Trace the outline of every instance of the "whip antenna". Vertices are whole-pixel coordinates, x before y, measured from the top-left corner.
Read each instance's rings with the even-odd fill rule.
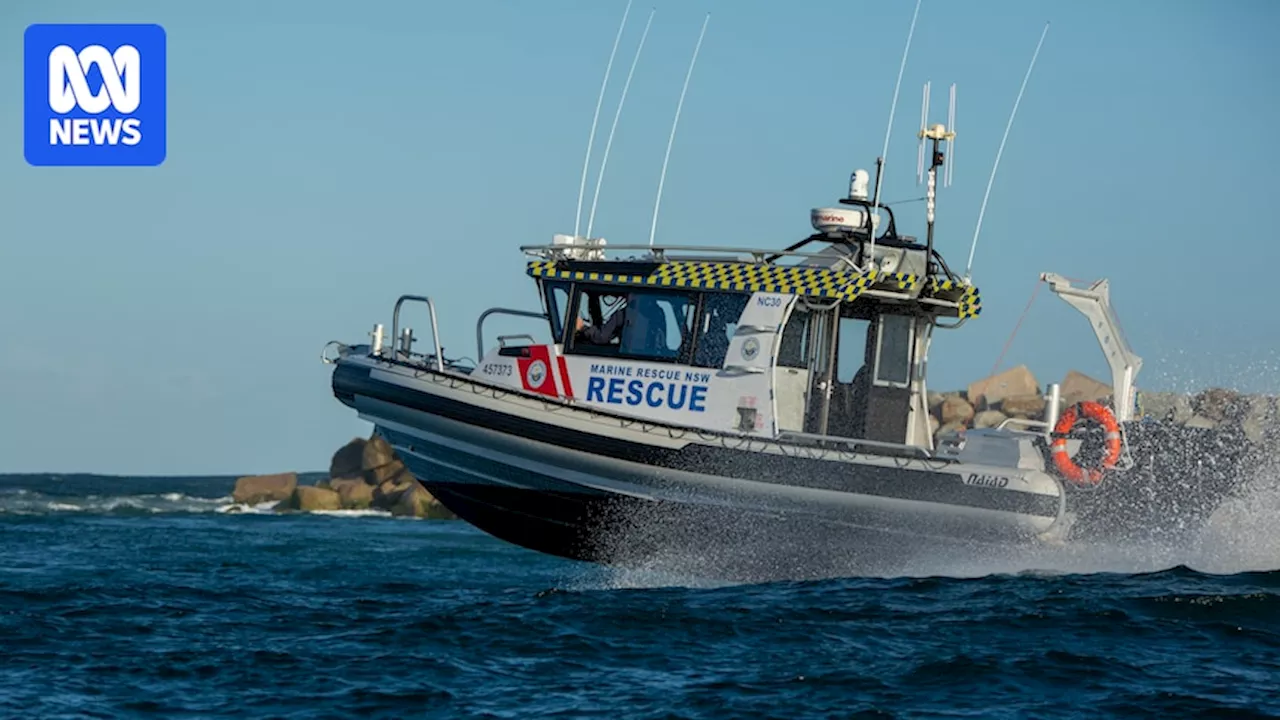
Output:
[[[632,0],[628,0],[620,26],[616,35],[606,68],[593,118],[587,146],[587,150],[582,171],[574,229],[574,236],[577,237],[580,229],[580,219],[590,158],[600,111],[615,55],[624,29],[632,2]]]
[[[923,87],[921,122],[920,125],[922,132],[927,128],[929,104],[931,93],[931,81],[926,81]],[[924,175],[925,145],[926,145],[924,135],[920,134],[918,144],[917,171],[917,187],[921,184]]]
[[[1000,144],[980,209],[965,273],[966,284],[970,281],[974,255],[987,203],[1004,148],[1020,102],[1049,27],[1049,23],[1047,21],[1023,80]]]
[[[600,190],[611,146],[619,119],[635,69],[646,39],[656,9],[651,9],[647,22],[628,73],[607,141],[598,176],[587,228],[587,236],[590,237],[592,229]]]
[[[654,242],[658,215],[668,163],[674,139],[684,100],[707,26],[711,13],[707,13],[698,38],[679,99],[662,166],[653,215],[649,240],[649,244],[652,248]]]
[[[875,233],[875,218],[878,217],[879,204],[883,173],[881,169],[887,153],[901,82],[919,11],[921,0],[917,0],[913,14],[906,42],[894,91],[884,145],[877,171],[873,200],[872,215],[868,220],[870,228],[870,249],[868,259],[869,263],[874,261]]]
[[[951,163],[947,162],[956,138],[954,129],[955,115],[956,84],[950,85],[947,125],[936,124],[931,127],[928,122],[928,113],[931,88],[931,81],[924,84],[924,93],[922,105],[922,121],[918,136],[917,186],[923,174],[927,178],[926,205],[927,236],[926,251],[926,263],[927,273],[932,272],[934,254],[934,236],[937,189],[939,180],[938,168],[943,167],[942,183],[944,187],[949,186],[951,174]],[[929,163],[925,174],[925,143],[930,142]]]
[[[955,125],[956,119],[956,84],[952,83],[949,92],[949,105],[947,127],[953,137],[947,141],[946,151],[947,155],[947,161],[944,170],[944,187],[949,187],[952,182],[952,174],[954,166],[954,161],[956,138],[955,140],[956,129]]]
[[[955,138],[956,98],[956,84],[952,83],[949,90],[949,99],[947,123],[945,129],[951,136],[944,138],[939,138],[946,144],[942,146],[946,153],[947,161],[944,166],[943,181],[943,188],[951,185]],[[917,186],[919,186],[926,176],[926,141],[929,137],[928,117],[931,91],[931,81],[926,81],[923,88],[922,113],[918,145],[917,170]]]

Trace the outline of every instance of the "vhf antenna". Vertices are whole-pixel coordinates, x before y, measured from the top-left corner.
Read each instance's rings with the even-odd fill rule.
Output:
[[[628,0],[609,58],[606,68],[593,118],[586,151],[580,184],[580,188],[575,218],[574,237],[578,237],[579,233],[583,201],[590,159],[600,111],[618,46],[631,8],[632,0]]]
[[[651,248],[654,243],[658,215],[668,163],[682,107],[692,74],[711,14],[707,13],[698,38],[679,99],[661,170],[651,225],[649,244]]]
[[[875,263],[875,237],[876,219],[879,215],[883,168],[886,158],[901,82],[913,36],[920,7],[922,0],[917,0],[908,33],[894,90],[882,154],[877,160],[877,168],[872,208],[868,220],[870,227],[870,244],[867,256],[868,269],[872,272],[876,272]]]
[[[953,163],[945,162],[947,153],[954,153],[955,138],[956,94],[956,87],[954,83],[950,86],[947,125],[936,124],[931,127],[927,124],[931,91],[931,82],[924,83],[922,106],[921,126],[918,137],[917,187],[925,174],[925,154],[926,140],[931,141],[931,158],[927,173],[926,213],[927,221],[927,274],[932,267],[934,255],[934,235],[937,168],[945,165],[943,176],[943,187],[950,187]]]
[[[1046,22],[1024,77],[1000,144],[980,209],[965,273],[965,282],[969,284],[971,277],[971,272],[978,239],[988,199],[1005,145],[1019,105],[1050,25]]]
[[[590,237],[593,225],[599,195],[609,154],[614,136],[632,78],[651,25],[652,19],[656,9],[651,9],[645,28],[640,40],[626,79],[606,144],[598,176],[587,228],[587,236]]]

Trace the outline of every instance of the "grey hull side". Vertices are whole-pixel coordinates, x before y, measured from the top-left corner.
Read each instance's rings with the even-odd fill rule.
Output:
[[[387,372],[355,367],[342,384],[343,399],[387,436],[412,471],[461,517],[497,536],[544,552],[607,562],[619,554],[616,542],[665,550],[738,525],[756,530],[771,526],[775,545],[819,552],[843,537],[864,553],[874,546],[905,557],[921,544],[1024,542],[1049,529],[1062,516],[1061,484],[1036,470],[843,454],[807,458],[804,453],[760,449],[736,452],[694,435],[630,430],[600,422],[598,414],[560,407],[549,413],[544,402],[511,393],[480,393],[456,380],[391,377]],[[620,539],[636,532],[651,536],[643,543],[628,543]],[[1005,487],[973,485],[998,477]],[[529,536],[539,534],[558,539],[541,541]],[[543,525],[539,532],[518,525]]]

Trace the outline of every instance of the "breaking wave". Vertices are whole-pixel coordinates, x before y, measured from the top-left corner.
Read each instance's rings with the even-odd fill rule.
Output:
[[[0,489],[0,514],[23,515],[40,515],[60,513],[79,513],[122,516],[168,513],[193,513],[218,512],[234,505],[230,496],[215,498],[192,497],[181,493],[169,493],[123,496],[103,496],[93,495],[74,497],[51,495],[27,489]]]
[[[235,502],[232,495],[236,477],[142,477],[82,475],[33,474],[29,475],[0,475],[0,516],[91,515],[120,517],[186,514],[273,514],[277,502],[267,502],[250,505]],[[345,517],[390,516],[387,512],[379,510],[336,510],[315,512],[311,514]]]

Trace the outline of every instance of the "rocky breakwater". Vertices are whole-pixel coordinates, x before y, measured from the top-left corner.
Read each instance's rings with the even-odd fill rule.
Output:
[[[1173,534],[1198,525],[1228,498],[1244,495],[1252,482],[1273,472],[1280,447],[1280,408],[1275,397],[1244,394],[1230,389],[1212,388],[1193,393],[1138,391],[1134,422],[1126,426],[1126,454],[1133,464],[1116,479],[1091,488],[1067,488],[1076,496],[1074,507],[1080,513],[1077,525],[1118,537],[1155,531]],[[969,429],[1001,427],[1039,431],[1044,429],[1027,421],[1044,421],[1048,413],[1047,392],[1024,365],[970,384],[964,391],[930,394],[929,402],[935,437]],[[1111,385],[1072,370],[1059,384],[1061,410],[1087,399],[1113,405]],[[1097,441],[1097,433],[1089,430],[1078,425],[1072,434]]]
[[[330,464],[328,475],[312,485],[299,484],[297,473],[288,473],[242,477],[237,480],[232,497],[236,503],[254,505],[275,501],[274,509],[278,512],[303,512],[345,510],[382,510],[396,516],[449,519],[456,517],[432,496],[406,468],[386,441],[376,434],[367,439],[355,438],[335,452]]]
[[[1154,392],[1138,389],[1136,418],[1193,429],[1214,430],[1238,436],[1248,445],[1272,445],[1280,436],[1280,408],[1275,397],[1243,394],[1230,389],[1211,388],[1195,393]],[[970,384],[964,391],[930,393],[929,402],[934,435],[971,428],[993,428],[1001,426],[1027,430],[1029,421],[1043,421],[1047,413],[1046,388],[1042,388],[1027,366],[1019,366]],[[1112,405],[1112,389],[1109,384],[1072,370],[1060,383],[1061,408],[1065,409],[1079,402],[1090,400]]]

